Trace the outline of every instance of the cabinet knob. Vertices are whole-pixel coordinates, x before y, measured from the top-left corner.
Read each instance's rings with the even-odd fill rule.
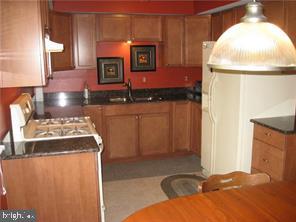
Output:
[[[269,160],[264,158],[262,160],[264,161],[262,162],[269,163]]]
[[[265,135],[267,136],[271,136],[271,133],[270,132],[266,132]]]
[[[138,116],[136,116],[135,119],[138,119]]]

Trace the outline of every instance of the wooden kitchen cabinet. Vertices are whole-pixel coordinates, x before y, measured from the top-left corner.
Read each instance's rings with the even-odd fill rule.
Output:
[[[111,14],[113,15],[97,15],[96,20],[97,18],[97,25],[96,23],[97,33],[97,41],[126,41],[130,39],[131,39],[131,16],[127,15],[116,15]]]
[[[171,136],[170,132],[171,128],[170,121],[170,103],[162,102],[164,103],[142,103],[134,104],[112,105],[108,105],[104,106],[104,131],[103,135],[105,147],[105,152],[107,152],[107,160],[112,160],[124,158],[137,158],[139,159],[146,156],[160,154],[168,154],[170,150],[170,141]]]
[[[222,16],[222,33],[226,31],[229,28],[235,24],[235,10],[231,9],[232,10],[223,11]]]
[[[220,13],[216,13],[211,16],[211,40],[213,41],[217,41],[218,39],[221,35],[223,33],[222,28],[222,13],[218,12]]]
[[[291,1],[285,0],[284,4],[285,8],[285,30],[288,35],[292,41],[295,47],[296,43],[296,12],[295,14],[296,7],[296,3],[295,1]]]
[[[169,153],[170,149],[170,117],[168,113],[157,113],[153,114],[145,114],[139,115],[139,146],[141,155],[146,156],[144,155],[162,154]]]
[[[141,15],[134,15],[136,16],[132,16],[131,26],[132,36],[132,40],[135,41],[162,41],[162,18],[161,16]]]
[[[1,74],[2,80],[0,83],[0,87],[13,87],[36,86],[45,85],[47,80],[48,75],[47,56],[45,50],[45,28],[47,15],[41,14],[46,12],[44,4],[49,3],[46,1],[37,0],[27,1],[19,1],[7,0],[5,1],[1,1],[1,26],[0,31],[1,39],[0,52],[2,57],[7,59],[1,59]]]
[[[99,105],[88,105],[83,107],[83,113],[85,116],[89,116],[92,122],[94,123],[96,130],[100,136],[102,135],[103,131],[103,106]]]
[[[134,115],[120,115],[116,116],[110,116],[106,117],[106,135],[104,136],[105,142],[105,146],[108,157],[108,159],[125,158],[134,157],[138,155],[138,116]]]
[[[190,149],[190,144],[191,124],[191,107],[190,102],[186,101],[181,101],[179,102],[174,102],[173,105],[173,150],[174,152],[179,151],[189,151]]]
[[[201,127],[202,114],[201,105],[200,103],[192,102],[191,103],[191,151],[192,151],[198,155],[200,158],[201,154],[201,133],[202,125]]]
[[[205,41],[210,40],[210,17],[208,16],[186,16],[185,19],[185,65],[190,66],[202,66],[202,42]]]
[[[46,156],[20,159],[2,160],[3,172],[5,184],[7,191],[7,199],[8,209],[34,209],[38,220],[44,222],[70,222],[77,221],[100,222],[98,182],[97,162],[96,153],[92,153],[87,153],[71,154],[55,156]]]
[[[96,69],[96,37],[95,26],[96,20],[94,14],[73,14],[73,31],[74,49],[74,53],[75,69]]]
[[[61,43],[65,46],[63,52],[55,53],[51,54],[51,58],[52,70],[55,71],[67,70],[74,69],[73,48],[73,40],[72,19],[72,15],[68,13],[55,12],[51,11],[53,12],[50,12],[50,20],[51,40],[55,42]]]
[[[296,163],[295,159],[296,153],[295,147],[296,147],[296,134],[284,134],[266,127],[256,124],[254,126],[254,137],[253,141],[252,162],[252,172],[264,172],[270,175],[273,180],[296,180]]]
[[[284,17],[284,1],[272,1],[264,0],[260,2],[263,4],[263,12],[265,16],[266,16],[268,20],[267,21],[276,25],[282,29],[283,31],[285,28],[285,24],[284,26],[285,21]],[[295,8],[294,9],[295,11]]]
[[[164,65],[169,66],[181,66],[183,65],[184,55],[184,16],[166,16],[164,19],[164,24],[163,28],[164,34]]]

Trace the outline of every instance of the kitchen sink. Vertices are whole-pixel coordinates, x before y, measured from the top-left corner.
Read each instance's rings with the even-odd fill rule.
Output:
[[[155,98],[151,97],[136,97],[135,100],[136,102],[147,101],[151,101]]]
[[[159,101],[163,99],[160,97],[156,97],[151,96],[147,97],[134,97],[134,98],[132,102],[142,102]],[[109,102],[116,103],[125,103],[131,101],[127,98],[129,97],[112,97],[114,98],[109,98]]]
[[[147,101],[145,102],[154,101],[158,101],[163,99],[160,97],[155,97],[149,96],[151,97],[136,97],[135,100],[137,102],[144,102]]]
[[[124,103],[128,101],[129,100],[125,97],[116,97],[112,98],[109,98],[109,102],[120,103]]]

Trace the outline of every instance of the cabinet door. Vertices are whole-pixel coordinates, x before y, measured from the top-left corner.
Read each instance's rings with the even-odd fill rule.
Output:
[[[131,21],[130,16],[126,15],[98,15],[97,18],[97,27],[96,25],[97,31],[97,40],[100,41],[126,41],[130,39],[131,37]]]
[[[102,106],[92,105],[88,105],[83,107],[83,112],[85,116],[89,116],[92,122],[95,124],[96,130],[100,136],[102,136],[103,128],[103,110]]]
[[[184,47],[183,49],[184,35],[184,17],[182,16],[165,16],[164,29],[164,65],[169,66],[181,66],[183,63],[183,57],[184,51],[183,53]]]
[[[175,102],[173,105],[173,151],[180,151],[184,150],[185,151],[189,151],[190,145],[190,134],[191,124],[190,116],[191,110],[190,103],[188,102]]]
[[[232,8],[231,10],[223,11],[222,14],[222,31],[224,32],[229,28],[235,24],[235,12]]]
[[[137,156],[138,152],[137,148],[138,146],[138,116],[132,115],[125,115],[123,116],[112,116],[106,117],[106,136],[104,136],[105,142],[106,151],[109,159],[124,158]]]
[[[64,51],[59,53],[55,53],[51,54],[51,58],[52,70],[55,71],[65,70],[69,70],[74,68],[73,53],[73,43],[72,38],[73,34],[72,27],[72,15],[67,13],[51,12],[50,15],[51,37],[52,40],[56,42],[61,43],[64,45]]]
[[[191,119],[192,124],[191,133],[191,150],[197,154],[199,156],[201,156],[201,120],[202,118],[201,105],[196,103],[197,102],[192,102],[191,105],[191,115],[192,121]]]
[[[269,22],[274,24],[278,26],[282,29],[284,29],[284,1],[272,1],[264,0],[260,2],[263,4],[264,15],[267,17],[268,21]],[[294,9],[295,11],[295,8]]]
[[[161,41],[162,39],[162,27],[161,16],[132,16],[132,38],[133,40],[142,41]]]
[[[70,222],[77,221],[100,222],[98,183],[96,159],[96,152],[90,153],[70,154],[66,155],[50,156],[34,158],[28,158],[9,160],[3,161],[3,168],[5,184],[7,189],[7,200],[9,209],[35,209],[38,221],[47,222]]]
[[[139,144],[141,155],[146,155],[159,154],[168,153],[170,145],[170,130],[169,113],[160,113],[158,114],[144,114],[139,117]]]
[[[75,14],[74,17],[73,29],[74,45],[75,67],[75,68],[80,69],[94,69],[96,66],[96,50],[95,27],[95,15],[93,14]]]
[[[211,36],[212,34],[211,38],[213,41],[217,41],[218,39],[221,35],[223,33],[222,28],[222,14],[219,12],[220,13],[216,13],[211,16]]]
[[[295,47],[296,43],[296,12],[295,14],[296,6],[296,2],[294,1],[287,1],[285,0],[285,28],[286,32],[292,41]]]
[[[0,34],[1,42],[0,49],[1,57],[2,87],[12,87],[35,86],[45,85],[46,81],[46,77],[48,73],[45,50],[44,29],[43,25],[44,23],[41,18],[41,2],[37,0],[31,1],[20,1],[6,0],[1,2],[0,12],[1,14]]]
[[[210,39],[210,17],[208,16],[189,16],[185,17],[185,65],[192,66],[201,66],[202,64],[202,42]]]

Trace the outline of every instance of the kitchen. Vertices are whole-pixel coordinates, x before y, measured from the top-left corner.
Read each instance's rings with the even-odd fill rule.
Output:
[[[52,55],[52,67],[63,71],[54,71],[52,78],[43,89],[45,97],[63,92],[82,92],[86,82],[90,90],[91,95],[98,91],[111,90],[126,90],[122,83],[118,84],[98,84],[96,57],[124,57],[124,82],[131,79],[133,89],[183,88],[192,87],[196,81],[202,78],[201,71],[202,55],[201,42],[208,40],[215,40],[229,27],[238,22],[245,10],[241,7],[214,13],[211,18],[207,15],[199,19],[188,16],[182,17],[183,14],[190,15],[220,6],[221,2],[212,3],[202,2],[175,2],[171,3],[141,2],[142,8],[138,9],[137,3],[131,4],[129,10],[122,6],[127,3],[102,3],[102,9],[92,3],[81,8],[80,2],[54,2],[54,9],[61,13],[69,11],[76,12],[90,12],[102,10],[106,13],[118,12],[132,14],[141,12],[153,17],[153,36],[136,41],[131,45],[156,45],[156,71],[136,72],[130,72],[130,45],[126,43],[128,39],[114,40],[112,33],[108,35],[96,34],[96,22],[102,24],[112,22],[112,18],[109,14],[97,16],[93,14],[78,14],[73,17],[66,13],[53,15],[51,24],[61,25],[63,32],[59,28],[56,33],[54,27],[50,28],[52,33],[51,39],[58,42],[64,42],[65,56],[61,60],[58,53]],[[120,136],[117,119],[112,116],[112,112],[116,115],[126,115],[127,111],[136,118],[144,114],[138,111],[142,109],[152,110],[152,113],[143,113],[148,116],[156,113],[152,109],[161,110],[158,117],[151,118],[146,121],[148,125],[150,121],[161,122],[166,126],[169,120],[177,114],[181,117],[175,116],[175,120],[183,117],[182,113],[187,113],[187,120],[173,123],[179,124],[186,129],[183,134],[184,138],[180,141],[170,141],[171,133],[181,133],[167,128],[161,128],[161,132],[168,132],[164,138],[169,138],[160,146],[163,151],[161,155],[166,155],[167,150],[174,149],[180,145],[187,144],[186,147],[178,147],[183,152],[200,152],[199,138],[189,136],[194,129],[200,133],[200,107],[193,102],[177,102],[173,104],[162,104],[164,107],[154,107],[150,104],[145,108],[136,105],[131,111],[126,107],[115,109],[116,105],[103,111],[91,106],[86,111],[90,117],[92,113],[91,108],[95,109],[99,117],[93,120],[100,135],[106,135],[106,128],[100,125],[100,119],[105,117],[108,122],[109,130],[113,135]],[[264,2],[265,14],[271,22],[283,28],[295,44],[296,37],[293,13],[295,3],[288,1],[280,2]],[[10,88],[8,82],[13,82],[7,73],[1,73],[3,86],[8,88],[1,88],[1,112],[0,131],[2,138],[10,127],[10,114],[9,105],[24,91],[32,92],[32,88]],[[103,153],[103,159],[120,159],[127,155],[139,160],[143,158],[138,153],[137,139],[134,139],[136,145],[128,151],[117,150]],[[14,81],[19,86],[38,86],[38,83],[32,83],[32,79],[26,78],[27,74],[41,76],[37,66],[34,74],[31,64],[24,67],[20,67],[25,75]],[[143,16],[138,15],[131,17],[127,16],[120,20],[122,25],[126,21],[135,23],[140,20],[140,28],[144,20]],[[170,21],[167,17],[165,25],[160,21],[165,16],[156,16],[151,14],[179,14],[181,18],[175,17]],[[57,107],[50,104],[47,108],[63,116],[66,112],[62,105]],[[72,116],[79,115],[79,106],[75,105],[71,107]],[[88,46],[78,44],[87,40],[78,40],[84,36],[93,36],[92,40],[87,38]],[[110,139],[102,137],[108,148],[115,139]],[[28,32],[28,25],[24,24],[19,31],[24,33]],[[171,31],[178,28],[181,30],[175,38],[167,36],[177,34]],[[189,117],[195,118],[197,126],[192,126]],[[170,113],[170,106],[175,107],[175,114]],[[144,153],[148,155],[154,152],[148,148]],[[87,53],[87,55],[77,56],[77,52]],[[41,107],[36,113],[45,114]],[[69,38],[66,41],[59,41],[58,38]],[[142,147],[147,147],[148,141],[144,141]],[[132,30],[124,33],[131,37]],[[77,28],[81,31],[82,35],[78,36]],[[34,81],[45,81],[42,79],[34,78]],[[128,145],[129,141],[119,141]],[[169,25],[176,25],[175,28],[169,28]],[[167,35],[159,34],[160,30]],[[180,21],[185,20],[185,26]],[[74,34],[70,39],[69,34]],[[112,146],[117,148],[117,143]],[[175,129],[179,127],[169,126]],[[75,46],[71,47],[73,41]],[[192,113],[198,115],[193,117]],[[106,32],[111,31],[106,28]]]

